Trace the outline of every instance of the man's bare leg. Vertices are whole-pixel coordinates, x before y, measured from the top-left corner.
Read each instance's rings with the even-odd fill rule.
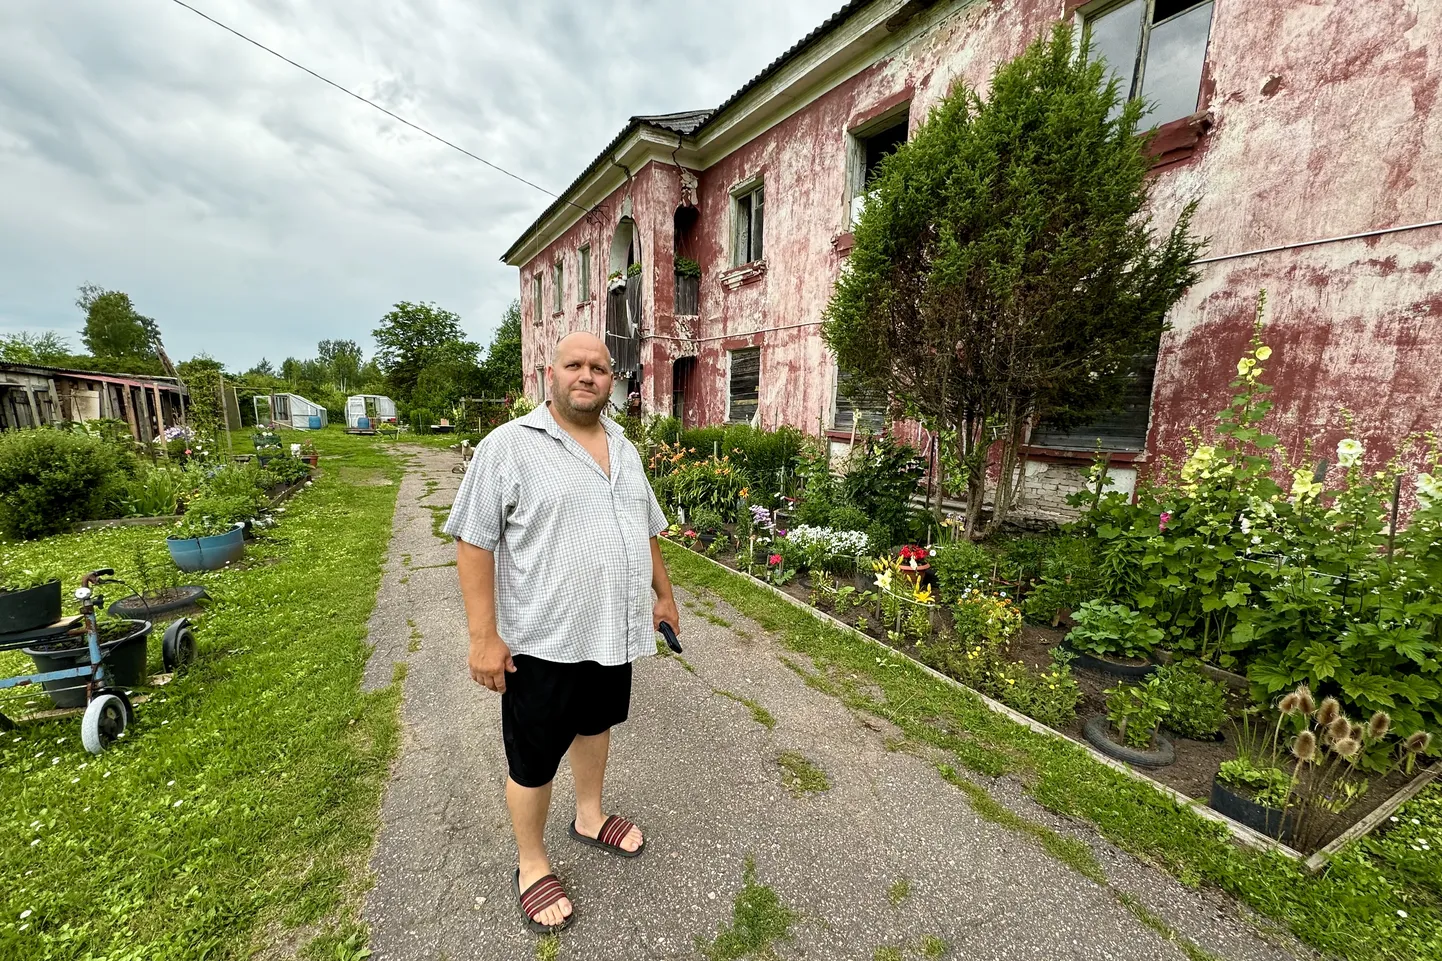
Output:
[[[523,787],[508,778],[506,784],[506,800],[512,818],[519,858],[520,888],[523,893],[534,883],[551,872],[544,844],[544,829],[552,793],[551,783],[539,788]],[[534,919],[545,925],[560,925],[574,908],[568,899],[563,899],[538,914]]]
[[[593,736],[577,736],[569,748],[569,758],[575,784],[576,802],[576,830],[588,838],[597,838],[606,819],[602,811],[601,802],[605,770],[608,758],[610,736],[609,731]],[[644,839],[639,828],[633,827],[619,845],[626,851],[638,850]]]

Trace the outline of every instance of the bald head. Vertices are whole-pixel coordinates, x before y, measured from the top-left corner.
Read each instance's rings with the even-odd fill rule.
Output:
[[[565,336],[557,343],[551,366],[547,370],[553,414],[577,426],[590,427],[597,423],[609,399],[613,381],[609,351],[603,341],[592,333],[575,332]]]
[[[552,356],[552,365],[557,364],[563,352],[567,350],[582,349],[590,351],[597,351],[607,355],[609,361],[609,353],[603,341],[595,335],[585,331],[576,331],[566,335],[558,341]]]

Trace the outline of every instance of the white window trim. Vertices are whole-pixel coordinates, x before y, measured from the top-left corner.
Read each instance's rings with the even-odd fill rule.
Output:
[[[764,175],[756,174],[730,187],[730,212],[729,223],[730,229],[731,269],[764,260],[764,237],[765,225],[763,220],[763,256],[754,260],[750,259],[738,260],[739,252],[737,248],[737,228],[739,224],[739,201],[765,187]]]

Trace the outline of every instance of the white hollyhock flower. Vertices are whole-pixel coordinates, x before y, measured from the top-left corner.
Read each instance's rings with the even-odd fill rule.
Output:
[[[1339,442],[1337,446],[1338,465],[1344,468],[1351,468],[1360,464],[1365,449],[1359,440],[1348,438]]]

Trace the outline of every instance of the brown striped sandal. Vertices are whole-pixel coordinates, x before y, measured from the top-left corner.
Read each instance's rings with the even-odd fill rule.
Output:
[[[542,935],[555,933],[566,929],[575,919],[575,910],[558,925],[547,925],[536,920],[536,916],[561,900],[568,897],[556,876],[548,874],[529,886],[524,893],[520,891],[519,866],[514,873],[514,885],[519,907],[526,920],[528,928],[534,933]]]
[[[569,828],[570,836],[581,843],[602,849],[619,857],[628,858],[638,857],[645,851],[645,841],[634,851],[627,851],[619,845],[636,825],[623,817],[612,815],[603,823],[597,838],[591,838],[578,833],[574,819]]]

